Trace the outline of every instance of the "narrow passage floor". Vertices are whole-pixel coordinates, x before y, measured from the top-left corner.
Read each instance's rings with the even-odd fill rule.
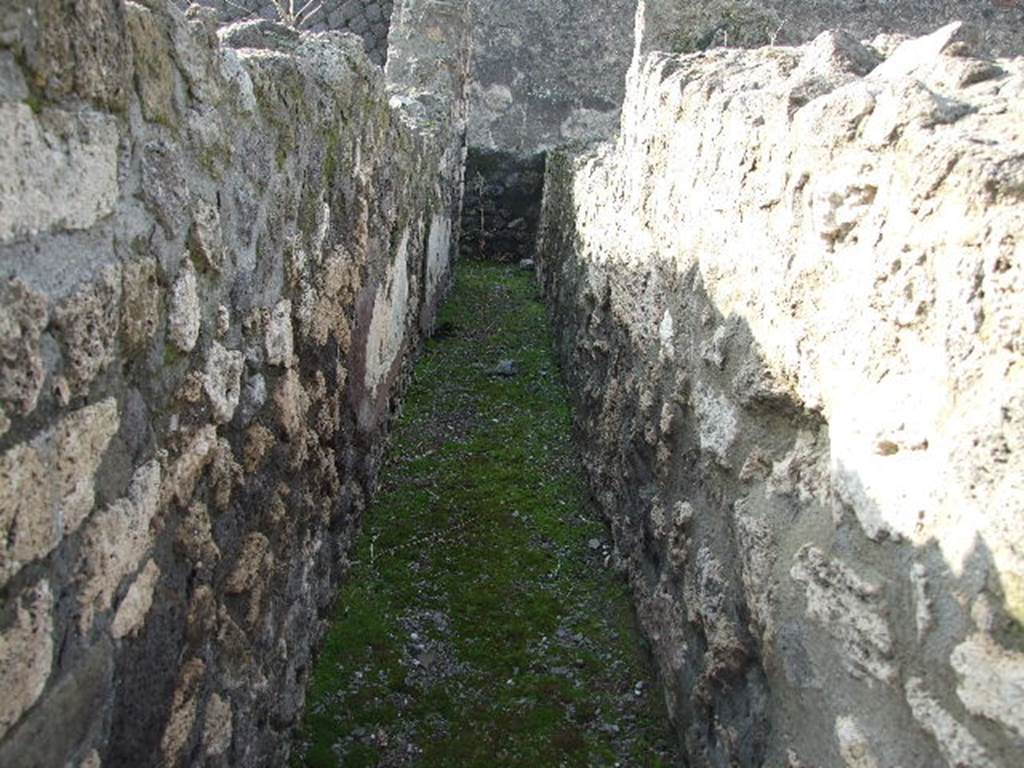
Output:
[[[420,361],[391,443],[381,489],[370,511],[309,691],[303,733],[296,747],[296,766],[552,767],[569,766],[639,768],[676,765],[661,703],[635,629],[625,582],[604,564],[608,550],[605,529],[585,504],[581,473],[571,440],[571,414],[557,366],[545,314],[532,275],[510,266],[462,262],[437,332]]]

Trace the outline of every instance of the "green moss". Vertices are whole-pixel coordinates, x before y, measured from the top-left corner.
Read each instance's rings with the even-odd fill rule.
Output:
[[[176,365],[183,357],[182,353],[172,344],[169,343],[164,346],[163,353],[163,365],[166,367],[170,367]]]
[[[553,354],[545,313],[530,276],[504,266],[463,263],[452,295],[439,320],[446,332],[428,343],[395,430],[382,486],[354,554],[355,564],[339,599],[332,625],[311,681],[295,766],[377,766],[387,746],[401,739],[417,745],[417,766],[613,766],[617,760],[634,767],[662,765],[653,746],[667,739],[657,695],[632,696],[634,682],[650,677],[635,629],[625,584],[601,564],[602,554],[589,549],[589,539],[605,537],[603,526],[586,511],[581,474],[571,440],[571,414]],[[440,650],[440,671],[423,675],[410,656],[411,632]],[[490,377],[489,370],[502,359],[515,359],[521,372],[513,378]],[[616,742],[612,723],[631,736]]]
[[[44,104],[43,100],[35,94],[31,94],[25,98],[25,102],[30,108],[34,114],[41,114]]]
[[[679,21],[681,26],[670,38],[670,50],[676,53],[687,53],[706,50],[716,46],[739,48],[752,48],[774,43],[784,26],[783,22],[776,12],[751,0],[714,0],[710,3],[687,10]]]

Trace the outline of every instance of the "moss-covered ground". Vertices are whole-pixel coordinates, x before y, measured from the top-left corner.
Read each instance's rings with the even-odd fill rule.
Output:
[[[295,766],[420,766],[442,768],[513,766],[592,766],[655,767],[675,764],[662,711],[632,618],[626,584],[605,565],[605,529],[587,508],[571,434],[571,414],[532,275],[509,266],[469,262],[459,264],[456,286],[442,313],[439,330],[419,362],[391,442],[382,487],[368,515],[328,635],[312,677]],[[514,360],[515,376],[496,375],[499,362]]]

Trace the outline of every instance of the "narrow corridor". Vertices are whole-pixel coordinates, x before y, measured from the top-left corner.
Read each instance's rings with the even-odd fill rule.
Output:
[[[419,362],[391,443],[380,491],[369,512],[308,692],[304,729],[295,748],[295,766],[509,766],[657,767],[675,764],[666,719],[634,623],[625,581],[613,570],[604,527],[588,509],[571,437],[571,415],[553,352],[547,320],[531,274],[509,266],[462,261],[436,335]]]

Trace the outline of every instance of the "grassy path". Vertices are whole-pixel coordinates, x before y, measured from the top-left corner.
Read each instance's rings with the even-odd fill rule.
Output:
[[[605,530],[584,507],[581,478],[570,438],[571,415],[554,357],[549,329],[531,276],[512,267],[462,262],[438,332],[419,363],[392,440],[382,488],[368,516],[330,632],[312,679],[296,766],[420,766],[432,768],[586,766],[656,767],[674,764],[662,712],[634,627],[625,582],[604,567]],[[515,375],[497,375],[499,362],[514,360]]]

